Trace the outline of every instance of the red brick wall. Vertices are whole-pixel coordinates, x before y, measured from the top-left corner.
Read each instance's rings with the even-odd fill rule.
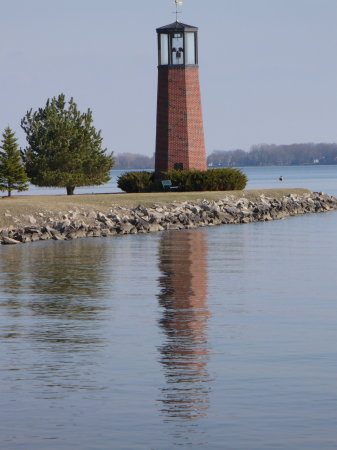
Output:
[[[206,170],[206,156],[204,138],[199,79],[198,67],[182,67],[159,67],[158,76],[157,119],[156,152],[155,171],[157,176],[160,177],[160,173],[174,168],[174,163],[182,163],[184,169],[188,170],[193,169]]]

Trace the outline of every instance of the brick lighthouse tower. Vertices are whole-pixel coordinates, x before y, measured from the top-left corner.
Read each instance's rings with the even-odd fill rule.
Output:
[[[170,169],[185,170],[197,169],[206,171],[206,159],[199,80],[198,57],[198,28],[177,21],[157,29],[158,39],[158,85],[155,172],[157,178],[162,178],[161,173]]]

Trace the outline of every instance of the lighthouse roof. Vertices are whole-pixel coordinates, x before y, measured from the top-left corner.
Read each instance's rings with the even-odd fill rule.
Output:
[[[191,25],[189,25],[176,21],[176,22],[157,28],[157,32],[166,31],[186,31],[190,30],[193,31],[197,31],[198,29],[199,28]]]

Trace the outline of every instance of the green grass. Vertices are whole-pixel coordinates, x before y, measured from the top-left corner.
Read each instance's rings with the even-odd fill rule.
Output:
[[[278,189],[258,190],[202,192],[179,192],[157,193],[117,194],[97,194],[68,196],[64,195],[18,196],[0,198],[0,228],[8,227],[14,223],[12,217],[19,217],[25,215],[32,215],[36,217],[40,212],[44,215],[38,222],[43,222],[48,215],[55,215],[55,213],[65,213],[71,210],[78,209],[85,211],[94,210],[104,212],[116,206],[131,208],[139,205],[150,206],[156,203],[166,203],[190,201],[194,201],[199,199],[216,200],[222,199],[229,195],[238,198],[244,197],[254,201],[262,194],[269,197],[279,198],[292,193],[297,194],[304,193],[309,191],[305,189],[293,188],[295,189]]]

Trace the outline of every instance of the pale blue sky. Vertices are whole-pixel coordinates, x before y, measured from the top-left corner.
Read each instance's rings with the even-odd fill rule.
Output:
[[[199,55],[201,86],[207,151],[211,153],[215,149],[249,149],[251,145],[260,143],[337,142],[337,0],[185,0],[181,21],[199,27]],[[157,78],[156,28],[174,21],[172,0],[94,0],[0,0],[0,55],[1,59],[0,80],[0,130],[8,124],[17,132],[21,146],[26,145],[19,123],[28,108],[43,106],[48,98],[63,92],[68,96],[73,96],[82,111],[89,107],[93,110],[95,125],[102,130],[105,146],[117,153],[130,152],[150,155],[154,152]]]

